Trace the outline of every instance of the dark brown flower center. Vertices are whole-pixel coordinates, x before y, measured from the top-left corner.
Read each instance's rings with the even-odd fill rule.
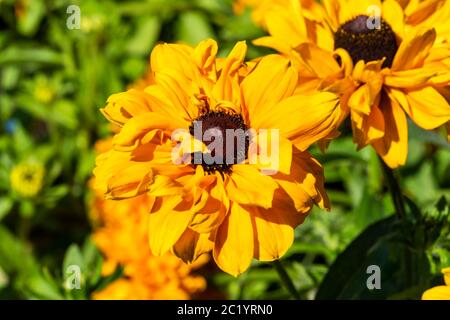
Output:
[[[194,165],[201,165],[205,171],[210,174],[218,171],[222,173],[229,173],[233,164],[237,164],[242,162],[247,159],[250,139],[247,129],[248,129],[241,115],[218,111],[209,111],[194,120],[189,128],[190,134],[198,140],[203,142],[211,152],[208,154],[197,152],[192,155]]]
[[[340,27],[334,35],[334,45],[335,49],[342,48],[346,50],[350,55],[354,64],[361,60],[367,62],[381,59],[385,57],[386,59],[383,64],[383,67],[391,67],[393,60],[398,48],[395,34],[389,25],[383,19],[379,18],[379,23],[376,22],[377,17],[369,17],[364,15],[360,15],[340,26]]]

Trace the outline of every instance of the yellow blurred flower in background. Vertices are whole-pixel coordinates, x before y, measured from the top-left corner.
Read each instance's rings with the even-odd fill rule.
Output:
[[[94,230],[93,239],[105,257],[102,270],[102,275],[108,275],[114,272],[117,266],[123,266],[123,276],[92,296],[96,299],[137,299],[141,300],[156,299],[188,299],[206,289],[206,280],[202,277],[194,274],[194,271],[208,261],[208,256],[204,256],[194,264],[187,265],[170,253],[157,257],[151,254],[148,244],[148,217],[154,199],[146,195],[142,195],[138,197],[121,201],[104,200],[102,194],[96,193],[92,203],[91,218],[98,227]],[[97,142],[97,150],[104,150],[111,146],[111,139]]]
[[[422,296],[422,300],[450,300],[450,268],[445,268],[441,270],[442,274],[443,272],[445,285],[437,286],[430,289],[424,292]]]
[[[149,234],[150,248],[155,255],[162,255],[171,250],[184,261],[193,262],[204,253],[212,251],[217,265],[223,270],[235,276],[247,270],[253,258],[263,261],[272,261],[284,255],[294,241],[294,228],[301,224],[314,204],[324,208],[330,207],[324,190],[322,166],[305,150],[312,144],[328,135],[337,125],[335,119],[339,118],[338,97],[330,92],[305,95],[294,95],[298,79],[297,73],[288,60],[278,55],[266,56],[257,63],[244,64],[247,46],[240,41],[226,58],[215,59],[218,49],[216,41],[206,40],[194,48],[183,45],[163,44],[156,46],[151,55],[151,69],[154,73],[155,83],[142,90],[133,89],[111,96],[106,107],[102,111],[106,118],[122,128],[114,137],[112,148],[98,157],[95,171],[96,187],[110,199],[126,199],[146,194],[154,198],[149,217]],[[218,155],[223,160],[233,158],[231,163],[186,163],[181,160],[209,153],[208,141],[195,135],[197,123],[202,123],[201,135],[211,129],[220,130],[226,139],[225,131],[229,129],[244,132],[251,128],[257,133],[247,138],[236,154],[227,154],[226,148]],[[259,129],[279,131],[279,154],[274,155],[280,160],[276,168],[258,161],[251,163],[249,157],[250,143],[254,145],[258,156],[271,140],[261,135]],[[194,147],[184,154],[183,147],[174,152],[180,145]],[[265,175],[262,171],[276,169],[273,175]],[[181,128],[186,135],[176,135]]]
[[[267,26],[265,16],[267,11],[271,10],[279,6],[281,7],[289,5],[291,0],[235,0],[233,3],[233,9],[235,13],[240,14],[244,12],[246,8],[250,8],[252,11],[252,20],[258,25],[266,27]],[[320,12],[320,6],[316,0],[295,0],[300,1],[304,9],[304,15],[314,20]]]
[[[31,162],[23,162],[13,167],[10,174],[10,178],[11,188],[20,195],[24,197],[34,197],[39,193],[42,188],[43,184],[43,180],[45,173],[45,168],[42,164],[35,162],[29,161]]]
[[[304,91],[320,90],[333,92],[340,95],[344,113],[350,113],[354,139],[360,149],[371,144],[383,160],[392,168],[404,165],[407,159],[408,139],[407,115],[419,126],[429,131],[450,122],[450,106],[446,99],[450,82],[448,27],[449,11],[443,1],[419,1],[369,0],[323,0],[320,10],[315,10],[315,16],[311,16],[309,8],[298,0],[289,0],[284,5],[276,4],[265,8],[264,20],[269,36],[255,40],[255,44],[270,47],[289,57],[300,74],[299,90]],[[430,10],[437,6],[438,11]]]

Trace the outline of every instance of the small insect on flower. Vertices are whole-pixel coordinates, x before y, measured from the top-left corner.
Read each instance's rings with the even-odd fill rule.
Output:
[[[450,41],[447,22],[450,17],[450,6],[448,1],[342,0],[323,0],[319,6],[321,10],[311,11],[309,6],[298,0],[292,0],[266,8],[263,21],[270,36],[255,40],[255,44],[271,47],[290,58],[297,69],[301,79],[297,90],[307,92],[317,90],[329,91],[340,95],[343,114],[350,114],[354,140],[359,149],[371,144],[389,167],[394,168],[406,164],[408,145],[407,116],[421,128],[431,130],[447,124],[450,120],[450,106],[448,102],[450,81]]]
[[[35,162],[22,162],[12,168],[10,175],[10,181],[12,190],[21,196],[27,198],[36,196],[42,188],[43,184],[43,180],[45,173],[45,169],[43,165],[39,163]]]
[[[163,44],[156,46],[151,55],[151,66],[153,82],[142,90],[134,89],[111,96],[106,107],[102,111],[108,120],[121,127],[113,140],[112,148],[98,157],[95,171],[96,187],[110,199],[127,199],[146,194],[154,198],[149,217],[149,244],[154,255],[162,255],[171,250],[186,262],[193,262],[204,253],[211,251],[218,266],[232,275],[238,275],[248,268],[253,257],[266,262],[278,259],[288,250],[294,239],[294,228],[301,224],[314,204],[324,208],[330,207],[324,190],[322,166],[305,150],[312,144],[335,131],[340,112],[337,95],[327,92],[304,95],[294,94],[299,76],[287,58],[276,55],[265,56],[257,63],[245,64],[246,44],[239,41],[226,58],[217,58],[217,42],[207,39],[194,48],[185,45]]]

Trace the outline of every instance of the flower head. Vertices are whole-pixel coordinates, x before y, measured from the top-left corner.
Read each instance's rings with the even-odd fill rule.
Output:
[[[270,36],[255,40],[256,44],[272,47],[292,59],[300,75],[299,91],[323,90],[340,94],[344,114],[350,113],[354,139],[360,149],[370,144],[392,169],[406,163],[408,145],[407,115],[419,126],[429,131],[450,122],[450,106],[446,99],[450,82],[450,45],[447,31],[444,27],[449,16],[433,13],[432,7],[442,6],[443,12],[449,11],[442,1],[424,1],[417,5],[418,1],[370,0],[325,0],[313,18],[308,14],[301,1],[294,0],[283,6],[275,5],[265,11],[265,21]]]
[[[217,58],[217,43],[209,39],[193,48],[183,45],[163,44],[156,46],[151,55],[151,69],[154,73],[154,83],[143,90],[131,90],[111,96],[102,112],[112,122],[120,126],[120,131],[114,136],[112,149],[98,157],[95,172],[97,186],[108,198],[121,199],[147,194],[154,198],[149,217],[149,241],[152,252],[160,256],[171,250],[184,261],[191,262],[210,250],[218,266],[230,274],[236,275],[245,271],[253,258],[268,261],[280,258],[292,244],[294,237],[294,228],[302,222],[314,204],[327,209],[328,202],[323,185],[322,167],[306,150],[311,144],[328,135],[336,126],[339,111],[337,96],[331,93],[320,93],[294,96],[299,76],[288,60],[278,55],[265,56],[256,64],[245,65],[246,44],[239,42],[226,58]]]
[[[31,197],[35,196],[39,193],[42,188],[43,184],[43,180],[45,173],[45,169],[43,165],[35,162],[23,162],[13,167],[10,176],[10,180],[12,189],[20,195],[24,197]]]

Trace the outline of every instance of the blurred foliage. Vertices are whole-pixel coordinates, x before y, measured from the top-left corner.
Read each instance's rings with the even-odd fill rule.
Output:
[[[250,60],[269,52],[251,45],[251,40],[265,34],[251,22],[249,11],[240,16],[232,15],[231,0],[146,0],[142,1],[44,0],[0,0],[0,298],[65,299],[88,299],[93,291],[103,287],[121,274],[120,269],[106,279],[101,276],[102,257],[89,238],[91,229],[88,218],[90,196],[87,186],[95,160],[93,144],[110,131],[99,110],[110,94],[120,91],[145,73],[151,49],[158,41],[178,41],[193,44],[211,36],[221,42],[221,55],[226,54],[236,41],[248,39]],[[450,144],[436,132],[425,132],[410,124],[409,163],[399,171],[402,187],[408,197],[408,220],[400,223],[393,215],[394,211],[377,155],[369,147],[357,153],[348,129],[344,128],[342,136],[331,144],[326,155],[314,148],[313,153],[324,165],[328,192],[334,208],[328,214],[315,208],[303,225],[296,230],[296,241],[282,261],[303,298],[388,298],[419,298],[421,292],[435,283],[441,267],[450,265],[449,209],[444,197],[450,199]],[[276,299],[289,297],[272,266],[266,263],[255,262],[250,270],[237,279],[220,272],[207,273],[210,285],[232,299]],[[13,188],[11,172],[22,163],[37,163],[46,174],[35,195],[26,195]],[[372,264],[381,265],[383,291],[369,291],[366,287],[366,267]],[[69,265],[78,265],[83,270],[80,290],[70,290],[66,283]],[[66,25],[69,4],[81,7],[81,29],[69,30]]]

